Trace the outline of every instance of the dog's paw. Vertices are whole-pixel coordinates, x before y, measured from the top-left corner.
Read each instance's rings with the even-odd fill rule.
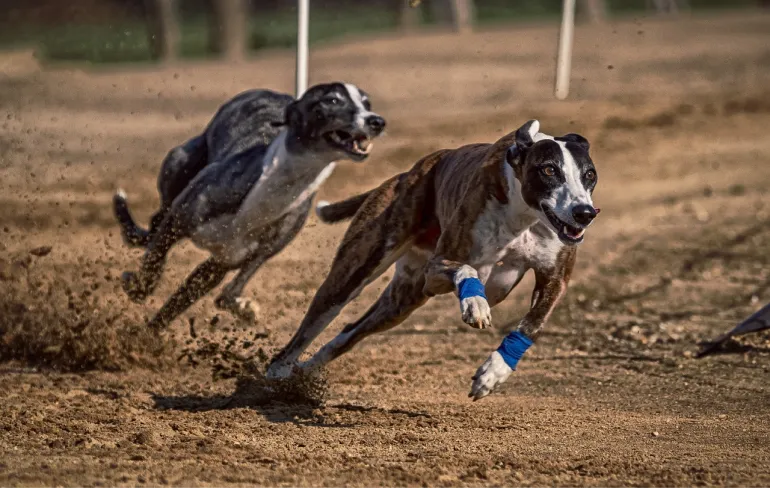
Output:
[[[143,302],[149,294],[146,286],[137,273],[131,272],[124,272],[121,277],[121,283],[124,291],[132,301],[139,303]]]
[[[294,372],[294,370],[297,366],[296,363],[273,362],[275,363],[270,364],[264,376],[269,380],[282,380],[291,377]]]
[[[487,300],[481,296],[471,296],[461,300],[460,305],[463,321],[472,327],[478,329],[483,329],[491,327],[491,310]]]
[[[257,303],[247,298],[239,297],[221,296],[215,301],[215,305],[218,309],[226,311],[230,313],[236,318],[241,321],[251,324],[256,322],[260,312],[260,308]]]
[[[513,371],[504,360],[500,353],[495,350],[490,356],[477,370],[472,379],[473,381],[471,391],[468,395],[475,401],[480,399],[488,395],[498,386],[506,381]]]

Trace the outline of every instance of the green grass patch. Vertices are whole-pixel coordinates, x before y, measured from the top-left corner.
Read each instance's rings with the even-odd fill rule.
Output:
[[[41,59],[53,61],[72,61],[98,63],[151,62],[151,56],[146,23],[142,19],[127,18],[108,24],[63,24],[55,26],[15,25],[0,25],[0,49],[28,45],[36,46]],[[396,8],[385,8],[378,4],[354,3],[338,8],[327,8],[311,1],[310,43],[315,45],[352,35],[372,35],[396,30],[398,23],[398,12]],[[476,18],[479,25],[555,20],[560,16],[562,0],[522,0],[515,2],[508,0],[476,0]],[[247,44],[250,51],[271,48],[288,48],[295,45],[297,28],[295,9],[287,9],[262,13],[257,9],[250,15]],[[180,18],[181,37],[180,54],[182,58],[205,58],[213,55],[209,49],[209,26],[204,15],[197,10]],[[721,8],[738,8],[755,6],[755,0],[689,0],[693,10],[709,10]],[[645,12],[645,0],[609,0],[610,15],[627,15],[636,12]],[[421,11],[423,23],[430,25],[433,21],[430,10],[425,4]]]

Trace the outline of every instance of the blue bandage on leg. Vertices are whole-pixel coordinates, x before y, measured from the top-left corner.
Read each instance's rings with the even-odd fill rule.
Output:
[[[518,362],[526,351],[533,343],[533,341],[519,331],[513,331],[504,338],[497,351],[503,358],[507,365],[513,370],[515,370]]]
[[[460,300],[471,297],[479,296],[486,299],[484,286],[478,278],[469,277],[462,280],[458,287],[458,295]]]

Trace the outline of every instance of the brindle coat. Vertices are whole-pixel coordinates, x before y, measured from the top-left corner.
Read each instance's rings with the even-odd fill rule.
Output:
[[[354,216],[334,259],[328,276],[317,292],[300,327],[288,344],[274,359],[268,371],[270,378],[288,377],[300,355],[350,301],[395,262],[396,274],[377,302],[357,321],[348,326],[301,367],[314,371],[343,354],[368,335],[387,330],[399,324],[432,296],[454,292],[462,278],[477,277],[485,284],[487,299],[463,300],[461,307],[464,321],[474,328],[485,328],[491,324],[489,308],[503,301],[530,268],[534,270],[536,279],[531,308],[517,328],[534,340],[567,287],[576,257],[576,246],[562,243],[546,217],[525,202],[526,180],[524,173],[528,165],[541,164],[537,157],[528,158],[526,153],[537,154],[539,145],[554,144],[553,138],[538,133],[538,121],[530,121],[517,131],[505,136],[493,144],[472,144],[453,150],[440,150],[421,159],[411,169],[388,180],[374,190],[336,204],[325,204],[318,208],[319,217],[330,222]],[[505,379],[493,378],[492,385],[475,395],[479,399]],[[584,141],[587,156],[587,140],[571,135],[561,139]],[[511,147],[519,147],[519,152],[509,152]],[[503,373],[490,371],[499,377]]]

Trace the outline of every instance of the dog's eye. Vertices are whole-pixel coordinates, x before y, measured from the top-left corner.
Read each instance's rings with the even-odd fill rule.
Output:
[[[545,175],[549,177],[551,177],[555,175],[555,169],[551,166],[546,166],[541,169],[541,172]]]
[[[585,178],[590,181],[594,181],[596,179],[596,175],[595,171],[591,170],[588,170],[585,174]]]
[[[329,104],[336,105],[340,103],[340,99],[337,97],[329,97],[325,99],[323,100]]]

